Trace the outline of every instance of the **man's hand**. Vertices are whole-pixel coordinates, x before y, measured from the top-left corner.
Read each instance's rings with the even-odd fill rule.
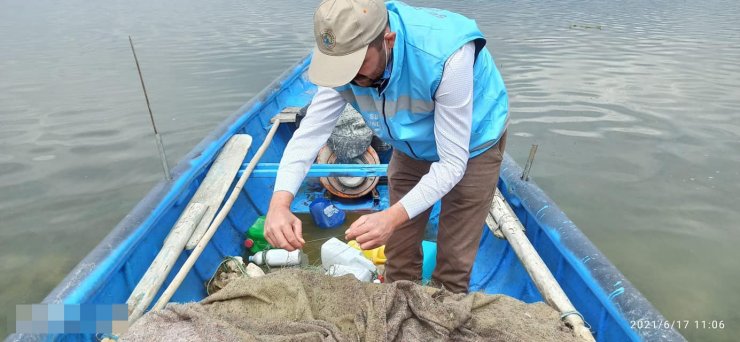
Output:
[[[362,250],[370,250],[384,245],[397,227],[408,220],[408,215],[400,203],[397,203],[390,208],[381,212],[364,215],[355,221],[345,233],[345,238],[347,241],[356,240]]]
[[[293,195],[286,191],[279,191],[274,193],[266,216],[264,228],[265,238],[272,246],[285,249],[291,251],[302,248],[305,242],[302,236],[302,223],[290,210],[290,204],[293,199]]]

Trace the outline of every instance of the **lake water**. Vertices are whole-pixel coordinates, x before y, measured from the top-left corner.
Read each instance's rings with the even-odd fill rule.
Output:
[[[740,264],[740,200],[740,13],[740,2],[733,0],[685,1],[533,1],[423,2],[427,6],[452,9],[477,19],[509,89],[512,114],[508,152],[522,164],[532,143],[540,146],[531,175],[595,244],[669,320],[690,320],[692,325],[681,331],[689,340],[732,341],[740,334]],[[172,166],[209,131],[286,69],[312,48],[312,13],[317,1],[109,1],[0,0],[0,293],[0,319],[14,327],[15,304],[39,302],[110,230],[163,175],[127,39],[133,35],[155,115]],[[724,320],[725,329],[717,331],[692,327],[695,321]],[[9,332],[2,323],[0,338]]]

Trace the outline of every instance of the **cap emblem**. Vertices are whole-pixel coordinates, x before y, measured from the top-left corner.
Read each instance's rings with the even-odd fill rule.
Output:
[[[331,50],[335,47],[336,43],[334,35],[331,30],[328,30],[323,32],[321,36],[322,42],[324,46],[326,49]]]

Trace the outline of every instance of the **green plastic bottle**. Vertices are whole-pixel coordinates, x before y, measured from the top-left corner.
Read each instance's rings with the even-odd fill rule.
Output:
[[[264,236],[264,227],[265,217],[260,215],[247,232],[247,238],[244,243],[245,247],[253,254],[272,248],[272,247],[266,240]]]

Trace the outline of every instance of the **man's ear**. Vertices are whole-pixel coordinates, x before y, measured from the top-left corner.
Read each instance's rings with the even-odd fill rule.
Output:
[[[388,31],[384,36],[387,46],[388,46],[393,49],[395,41],[396,37],[396,33],[391,31]]]

